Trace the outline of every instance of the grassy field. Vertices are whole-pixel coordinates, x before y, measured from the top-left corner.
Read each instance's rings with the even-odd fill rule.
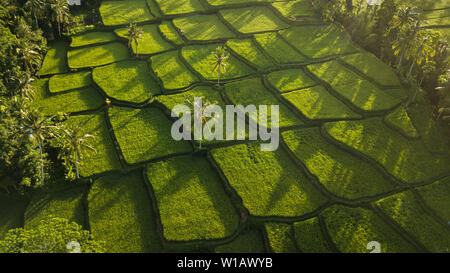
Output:
[[[183,30],[187,39],[197,41],[201,41],[223,39],[232,38],[236,35],[222,23],[216,15],[195,15],[187,17],[177,18],[173,20],[174,25],[181,30]]]
[[[271,56],[278,64],[289,63],[304,62],[307,58],[301,54],[297,51],[276,33],[274,32],[268,32],[270,33],[258,34],[254,36],[257,42],[269,56]]]
[[[154,18],[150,13],[147,7],[145,0],[121,0],[119,1],[103,1],[99,9],[104,25],[108,26],[121,25],[132,23],[142,22],[154,19]]]
[[[72,73],[56,75],[52,76],[49,81],[49,91],[52,93],[57,93],[76,89],[88,87],[92,84],[92,76],[91,72],[87,71]]]
[[[246,106],[251,104],[258,105],[268,105],[267,112],[267,120],[263,119],[268,128],[272,127],[271,110],[271,105],[279,105],[279,127],[298,125],[302,124],[302,121],[285,106],[280,103],[277,98],[264,87],[259,78],[253,78],[227,84],[225,90],[227,96],[229,97],[233,104]],[[256,122],[261,121],[261,117],[259,116],[258,120],[254,120]]]
[[[132,49],[134,54],[138,53],[139,54],[154,54],[166,51],[173,49],[172,45],[162,37],[158,30],[158,25],[146,25],[142,27],[143,33],[140,38],[138,43],[138,47],[136,49],[136,44],[133,40],[132,45]],[[127,39],[128,28],[121,28],[114,31],[119,36],[123,38]]]
[[[143,110],[118,107],[111,107],[108,112],[111,123],[113,127],[115,136],[125,159],[128,164],[133,164],[170,155],[189,152],[192,148],[188,142],[177,142],[171,138],[171,123],[167,117],[158,109],[152,108],[141,109]]]
[[[88,199],[90,224],[92,233],[97,240],[101,240],[105,242],[107,251],[111,253],[122,252],[134,253],[149,252],[157,252],[161,251],[161,245],[156,227],[155,215],[152,208],[151,202],[147,195],[145,186],[141,175],[137,173],[125,175],[104,176],[95,181],[89,193]]]
[[[8,229],[23,226],[32,227],[51,214],[73,220],[90,229],[96,238],[105,241],[108,252],[210,252],[229,253],[252,252],[302,253],[327,252],[371,252],[366,248],[368,241],[379,241],[383,252],[445,252],[448,245],[450,146],[423,91],[419,91],[414,104],[403,105],[415,91],[403,85],[394,71],[373,55],[358,47],[339,26],[324,22],[309,0],[276,1],[270,0],[103,0],[97,10],[76,11],[85,19],[88,13],[101,15],[100,23],[88,27],[89,31],[51,41],[37,78],[34,82],[35,96],[32,106],[46,116],[70,113],[65,125],[71,128],[81,126],[83,133],[95,135],[88,143],[97,151],[85,154],[80,166],[81,185],[63,183],[55,188],[30,194],[30,201],[5,196],[0,186],[0,238]],[[171,135],[171,109],[181,103],[191,108],[194,97],[201,97],[204,103],[220,105],[224,111],[226,105],[278,105],[280,109],[280,148],[272,152],[261,151],[261,143],[248,140],[248,129],[234,135],[245,136],[246,140],[201,141],[175,141]],[[429,20],[428,27],[445,34],[449,27],[436,28],[448,20],[448,0],[401,0],[415,3],[425,11],[418,15]],[[221,74],[219,87],[214,52],[220,46],[224,46],[230,57],[226,59],[227,71]],[[142,37],[127,48],[127,26],[134,21],[143,29]],[[273,116],[269,106],[268,126],[272,127]],[[0,185],[5,174],[0,173]]]
[[[268,68],[274,65],[271,59],[264,54],[258,47],[253,39],[243,39],[245,40],[238,39],[234,39],[227,42],[227,46],[232,50],[248,61],[259,69],[263,69]]]
[[[92,135],[95,137],[87,143],[95,149],[95,152],[86,153],[80,165],[80,175],[87,177],[92,175],[121,169],[119,158],[110,135],[106,122],[104,113],[97,113],[97,114],[78,116],[69,118],[66,122],[69,128],[74,128],[81,127],[83,133]]]
[[[384,120],[386,123],[394,128],[404,135],[408,137],[414,138],[418,138],[420,136],[412,123],[412,122],[405,108],[401,107],[399,107],[393,112],[386,116]]]
[[[450,187],[449,188],[450,179],[446,178],[448,179],[443,179],[433,184],[419,188],[417,190],[419,194],[423,199],[427,206],[433,209],[433,210],[444,222],[446,219],[450,219],[450,205],[448,199]]]
[[[206,159],[192,156],[185,156],[170,159],[148,165],[146,171],[147,177],[151,184],[156,197],[163,227],[164,238],[171,241],[207,240],[224,238],[229,236],[236,230],[239,220],[238,216],[222,186],[220,178],[213,168],[210,165]]]
[[[203,11],[205,10],[201,4],[200,1],[202,0],[155,0],[159,7],[162,11],[164,15],[168,15],[183,14],[199,11]]]
[[[222,17],[234,28],[238,31],[242,33],[254,33],[270,31],[278,30],[283,29],[288,27],[289,25],[274,15],[272,11],[265,7],[255,7],[251,8],[229,9],[219,11]]]
[[[39,77],[40,76],[55,74],[59,74],[68,72],[67,61],[67,56],[66,58],[67,50],[67,43],[64,41],[58,41],[53,43],[49,43],[49,49],[45,57],[41,68],[38,73]]]
[[[58,94],[51,94],[48,89],[48,79],[40,79],[32,83],[36,90],[35,91],[35,98],[34,107],[40,110],[43,114],[48,115],[55,114],[59,112],[72,113],[96,109],[100,107],[104,104],[104,100],[94,88],[88,87]]]
[[[291,45],[295,47],[301,52],[311,58],[320,58],[342,54],[355,52],[359,50],[346,36],[345,32],[334,25],[327,25],[325,26],[309,26],[293,27],[280,32],[281,36],[287,40]]]
[[[70,46],[73,47],[78,47],[96,44],[103,43],[111,42],[117,40],[117,36],[110,32],[87,32],[89,33],[84,33],[76,35],[71,37],[71,41]]]
[[[322,137],[318,128],[283,132],[282,135],[284,142],[295,156],[303,163],[311,174],[315,175],[324,186],[331,192],[341,197],[351,199],[377,195],[390,191],[393,187],[378,171],[369,164],[364,161],[345,152],[330,144]]]
[[[272,252],[277,253],[294,253],[298,251],[294,242],[292,226],[288,224],[276,223],[265,223],[265,230],[267,234],[267,238]]]
[[[141,103],[151,98],[153,95],[160,94],[161,90],[156,80],[152,75],[150,70],[149,65],[146,61],[124,61],[93,69],[93,78],[96,84],[103,90],[104,90],[109,97],[119,100],[137,103]]]
[[[171,21],[163,21],[162,23],[158,25],[160,31],[165,38],[177,45],[182,45],[184,42],[180,35],[175,28],[175,27]]]
[[[265,251],[264,247],[262,233],[257,230],[249,230],[242,234],[238,237],[232,242],[227,244],[216,247],[215,252],[218,253],[264,253]]]
[[[450,242],[450,238],[448,235],[448,226],[437,222],[419,205],[410,192],[406,192],[383,199],[376,204],[382,209],[384,213],[404,229],[408,233],[418,240],[428,251],[444,253]]]
[[[217,165],[222,171],[230,184],[242,199],[244,205],[252,215],[259,216],[300,216],[304,214],[312,212],[325,203],[326,199],[316,190],[308,179],[289,158],[286,152],[279,150],[275,152],[261,152],[258,145],[238,145],[230,147],[211,150],[212,156]]]
[[[317,217],[301,222],[294,223],[293,228],[295,240],[297,244],[299,249],[304,253],[326,253],[333,252],[326,240],[324,236],[320,226],[319,219]]]
[[[115,62],[121,61],[129,58],[129,53],[127,48],[123,44],[116,42],[104,45],[98,46],[93,46],[85,48],[73,49],[68,52],[68,61],[69,67],[74,69],[79,68],[99,66],[109,64]]]
[[[221,45],[215,44],[207,45],[195,46],[197,45],[183,47],[182,51],[182,55],[185,60],[199,73],[207,80],[218,80],[218,75],[217,71],[213,71],[211,65],[214,61],[214,54],[216,50]],[[232,56],[230,56],[228,60],[228,64],[227,69],[225,73],[221,75],[221,79],[229,79],[241,77],[246,76],[253,73],[253,70],[245,64],[240,61]]]
[[[316,64],[308,66],[308,68],[312,73],[323,81],[330,85],[333,89],[347,100],[360,109],[364,111],[378,111],[389,110],[393,108],[401,102],[401,99],[382,90],[367,80],[362,78],[352,71],[335,61],[331,61],[331,62]]]
[[[64,218],[77,223],[83,227],[85,223],[84,214],[83,198],[88,188],[84,186],[62,185],[57,187],[49,192],[39,192],[35,194],[27,207],[25,214],[25,228],[33,228],[39,226],[40,222],[51,215],[55,217]]]
[[[373,159],[383,166],[391,174],[401,180],[410,183],[419,182],[433,178],[449,171],[450,157],[446,156],[433,155],[428,151],[421,141],[417,140],[410,140],[384,125],[381,119],[377,118],[372,118],[360,121],[343,121],[325,124],[324,128],[328,135],[341,143],[354,149]]]
[[[348,253],[367,253],[371,251],[366,249],[368,242],[375,241],[380,243],[382,253],[408,253],[418,251],[412,245],[398,236],[390,227],[371,211],[360,208],[353,209],[341,206],[335,206],[328,209],[322,213],[328,233],[339,251]]]
[[[315,16],[315,12],[313,7],[309,1],[307,0],[295,0],[293,1],[277,2],[273,2],[272,5],[274,7],[285,17],[291,20],[295,21],[301,17],[306,17],[304,16],[310,17]]]
[[[268,80],[278,91],[282,92],[286,92],[298,90],[317,85],[317,83],[308,76],[300,69],[292,69],[288,70],[284,70],[276,71],[271,73],[267,75]]]
[[[21,200],[20,198],[7,196],[0,193],[0,238],[2,238],[9,230],[21,227],[23,223],[23,216],[26,208],[26,204],[25,200]]]
[[[330,94],[323,86],[317,86],[282,94],[282,96],[301,112],[307,118],[311,120],[343,119],[356,118],[360,118],[361,116],[353,112],[343,103]]]
[[[156,75],[161,81],[164,89],[181,89],[187,87],[192,84],[199,81],[195,75],[181,62],[178,51],[169,52],[151,57],[151,65]]]

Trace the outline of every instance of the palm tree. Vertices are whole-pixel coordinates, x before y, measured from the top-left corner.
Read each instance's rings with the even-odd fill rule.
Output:
[[[67,159],[66,161],[69,162],[71,158],[74,158],[76,171],[76,178],[78,179],[80,178],[79,173],[79,161],[83,159],[83,151],[88,150],[95,152],[97,151],[92,147],[85,143],[90,139],[94,138],[94,136],[89,134],[82,134],[82,124],[74,129],[63,129],[64,135],[63,142],[64,140],[64,148]]]
[[[59,37],[61,37],[61,23],[65,22],[69,16],[69,9],[68,4],[66,0],[52,0],[51,4],[50,5],[52,12],[52,16],[53,20],[57,22],[58,26],[58,29]]]
[[[192,102],[187,99],[186,98],[186,102],[190,104],[193,108],[195,113],[198,113],[194,117],[194,119],[201,120],[202,128],[201,127],[202,132],[202,136],[203,134],[203,126],[206,125],[209,132],[210,133],[212,133],[212,129],[209,126],[207,122],[212,120],[216,120],[221,117],[216,114],[214,117],[207,118],[204,113],[205,113],[206,108],[211,104],[207,102],[203,105],[197,101]],[[201,149],[202,145],[203,135],[199,142],[199,149]],[[200,111],[195,111],[196,108],[199,108]]]
[[[214,64],[213,72],[217,70],[218,74],[218,85],[220,89],[220,80],[222,69],[225,74],[226,70],[227,64],[226,62],[230,55],[229,54],[226,50],[225,46],[220,46],[215,50],[214,55],[214,59],[213,66]]]
[[[32,84],[32,83],[35,79],[28,73],[23,73],[23,77],[20,79],[19,80],[19,91],[22,98],[25,99],[31,100],[33,99],[35,94],[34,87]]]
[[[31,42],[24,39],[20,39],[22,40],[17,40],[17,44],[16,53],[20,55],[23,59],[25,63],[25,67],[27,72],[32,73],[35,71],[34,67],[39,67],[41,63],[42,58],[37,45]]]
[[[144,32],[143,32],[142,28],[138,27],[136,24],[130,23],[129,27],[128,28],[128,32],[126,35],[128,38],[128,47],[131,48],[132,48],[132,43],[134,42],[136,46],[136,56],[138,56],[138,40],[141,39]]]
[[[38,15],[40,15],[44,7],[44,2],[41,0],[29,0],[25,3],[25,7],[29,9],[30,9],[34,16],[36,24],[36,27],[39,28],[38,21]]]
[[[57,126],[53,125],[51,121],[52,117],[48,118],[42,118],[38,111],[32,111],[34,112],[27,113],[22,120],[23,124],[19,129],[22,131],[21,138],[28,138],[28,140],[38,145],[40,153],[40,157],[41,165],[40,163],[41,182],[43,185],[44,181],[44,169],[43,148],[44,142],[49,138],[55,136],[54,132],[59,128]]]

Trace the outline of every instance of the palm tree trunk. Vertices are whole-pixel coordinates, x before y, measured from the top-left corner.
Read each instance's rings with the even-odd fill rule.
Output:
[[[80,177],[79,175],[78,160],[78,156],[76,151],[75,153],[75,157],[76,171],[77,179],[81,178]]]
[[[59,19],[58,21],[57,19],[58,29],[59,37],[61,37],[60,23]]]
[[[138,42],[139,41],[135,40],[136,46],[136,57],[138,57]]]
[[[44,182],[44,169],[43,154],[42,145],[39,141],[38,147],[39,146],[40,151],[41,167],[40,165],[41,173],[41,181],[43,186]]]
[[[34,12],[35,21],[36,23],[36,27],[39,28],[37,14],[36,16],[36,12]]]
[[[415,63],[414,60],[413,60],[408,73],[407,77],[411,77],[410,76],[413,70],[414,64]]]
[[[220,90],[220,77],[221,75],[220,70],[220,66],[218,69],[218,86]]]

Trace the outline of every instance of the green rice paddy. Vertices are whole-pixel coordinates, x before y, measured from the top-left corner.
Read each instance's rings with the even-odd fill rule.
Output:
[[[450,148],[444,140],[420,91],[416,103],[403,107],[409,93],[392,70],[373,55],[356,46],[345,31],[335,25],[323,22],[308,0],[280,1],[258,0],[116,0],[102,2],[99,9],[102,24],[87,32],[51,42],[36,81],[34,107],[47,116],[68,113],[67,128],[81,127],[83,132],[95,136],[87,143],[96,150],[85,154],[80,164],[81,181],[33,193],[30,199],[0,196],[0,238],[9,228],[32,227],[50,215],[67,218],[91,230],[96,239],[104,241],[108,252],[182,252],[203,251],[223,253],[262,252],[288,253],[345,252],[368,253],[367,243],[379,240],[382,252],[445,252],[448,244]],[[171,135],[173,107],[182,103],[191,108],[194,97],[201,97],[204,103],[225,105],[279,105],[280,148],[272,152],[261,151],[260,142],[228,140],[220,141],[174,140]],[[427,2],[425,15],[432,23],[444,21],[445,11],[435,10],[446,6],[442,1]],[[226,71],[219,76],[214,69],[214,51],[223,45],[229,54]],[[128,49],[126,35],[128,23],[138,23],[144,32],[136,47],[135,41]],[[264,122],[270,128],[275,117],[270,114]],[[438,29],[444,34],[447,27]]]

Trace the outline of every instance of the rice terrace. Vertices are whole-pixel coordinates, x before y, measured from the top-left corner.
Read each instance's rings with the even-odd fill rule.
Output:
[[[447,253],[450,242],[450,63],[448,42],[450,35],[450,0],[444,0],[332,0],[80,0],[0,0],[0,77],[0,252],[67,252],[66,243],[78,241],[82,252],[133,253],[370,253],[374,241],[382,253]],[[194,112],[196,98],[202,100],[198,124],[208,130],[227,130],[229,138],[214,139],[202,137],[183,139],[173,137],[174,123],[187,112],[174,114],[172,110],[179,105]],[[250,127],[240,127],[226,113],[227,106],[236,106],[244,122],[279,134],[279,146],[272,150],[260,149],[269,138],[253,138]],[[45,236],[62,232],[70,241],[55,241],[55,248],[46,248]],[[213,105],[224,110],[220,115],[203,115],[204,108]],[[268,106],[268,113],[242,111],[253,107]],[[24,241],[16,242],[23,233]]]

